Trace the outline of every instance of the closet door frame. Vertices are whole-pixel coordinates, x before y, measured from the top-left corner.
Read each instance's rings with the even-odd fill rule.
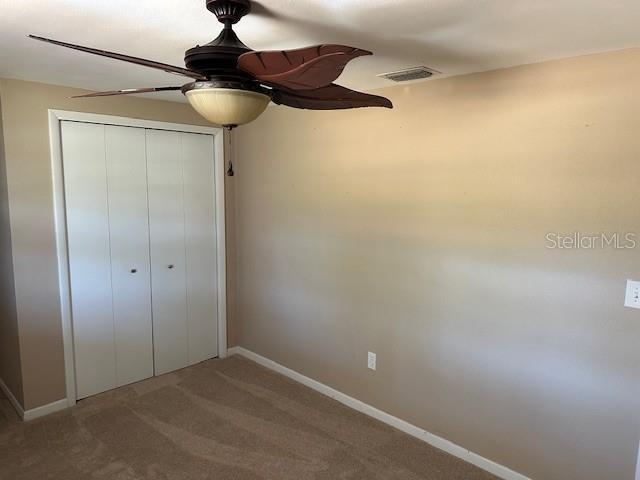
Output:
[[[78,122],[180,132],[195,133],[211,135],[214,140],[214,170],[216,213],[218,307],[217,312],[218,326],[218,358],[225,358],[227,354],[226,276],[225,211],[225,165],[224,132],[222,128],[170,123],[106,115],[49,109],[49,126],[54,207],[54,220],[56,240],[60,309],[63,339],[66,381],[66,396],[67,406],[73,406],[76,402],[76,383],[70,281],[63,168],[61,121],[77,121]]]

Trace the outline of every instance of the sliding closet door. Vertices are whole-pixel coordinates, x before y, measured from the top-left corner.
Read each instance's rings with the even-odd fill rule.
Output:
[[[217,251],[214,178],[214,145],[212,136],[182,133],[182,163],[184,190],[185,234],[187,275],[188,339],[189,363],[193,364],[217,356]]]
[[[217,356],[217,296],[216,231],[214,177],[214,149],[212,136],[163,131],[147,130],[147,148],[152,285],[155,366],[156,374],[166,373]]]
[[[153,310],[155,374],[158,375],[188,366],[188,345],[184,209],[180,134],[167,131],[147,130],[147,155],[150,239],[152,270],[152,300]]]
[[[78,399],[153,376],[153,354],[151,341],[150,292],[146,182],[145,132],[140,129],[71,122],[62,122],[62,137],[69,262],[77,394]]]
[[[118,387],[153,376],[153,356],[148,215],[146,180],[146,161],[145,130],[140,128],[105,126],[108,189],[111,259],[114,319],[114,332],[117,382]]]

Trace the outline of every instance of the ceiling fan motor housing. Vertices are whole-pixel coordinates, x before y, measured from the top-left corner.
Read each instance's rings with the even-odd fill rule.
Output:
[[[252,9],[249,0],[207,0],[207,8],[216,15],[218,20],[226,26],[217,38],[205,45],[193,47],[185,52],[185,63],[188,68],[203,73],[209,78],[221,80],[253,81],[252,77],[236,67],[239,56],[252,50],[241,41],[231,27]]]
[[[231,28],[225,28],[216,39],[205,45],[193,47],[185,52],[185,63],[188,68],[204,74],[209,77],[215,76],[220,77],[250,79],[251,77],[238,69],[237,64],[239,56],[252,50],[241,42]]]

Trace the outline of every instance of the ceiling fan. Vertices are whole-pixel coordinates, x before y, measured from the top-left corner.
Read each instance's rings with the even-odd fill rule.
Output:
[[[251,11],[251,0],[206,0],[206,6],[225,26],[218,37],[208,44],[191,48],[185,52],[185,68],[175,66],[140,58],[29,35],[33,39],[73,49],[140,65],[191,78],[193,81],[182,86],[139,88],[93,93],[76,97],[94,97],[177,90],[181,90],[195,110],[210,122],[230,128],[251,122],[263,113],[270,101],[295,108],[317,110],[333,110],[366,107],[380,107],[393,108],[392,103],[386,98],[355,91],[333,83],[341,74],[348,63],[355,58],[373,54],[369,51],[342,45],[325,44],[285,51],[254,51],[241,42],[231,27]]]

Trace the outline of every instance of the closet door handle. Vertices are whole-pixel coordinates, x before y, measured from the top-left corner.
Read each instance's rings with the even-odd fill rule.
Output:
[[[170,269],[174,269],[174,265],[172,264],[171,264],[166,268]]]
[[[137,273],[137,269],[133,268],[135,269],[132,269],[129,271],[133,274]]]

